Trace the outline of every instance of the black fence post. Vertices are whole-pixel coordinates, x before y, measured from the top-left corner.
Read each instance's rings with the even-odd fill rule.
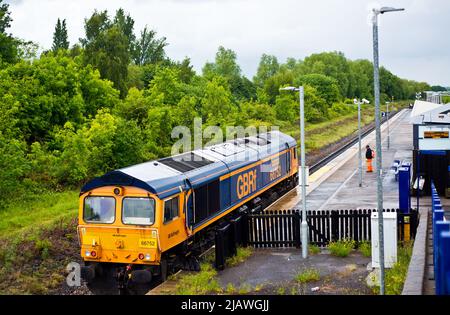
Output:
[[[300,235],[301,219],[300,212],[295,210],[293,218],[294,222],[294,234],[293,232],[294,238],[294,243],[296,248],[300,248],[301,246]]]
[[[336,210],[332,210],[331,213],[331,232],[330,243],[339,239],[339,218],[338,213]]]

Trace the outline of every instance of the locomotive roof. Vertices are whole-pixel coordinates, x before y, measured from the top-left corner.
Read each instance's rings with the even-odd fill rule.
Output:
[[[272,131],[254,136],[232,140],[174,156],[135,165],[113,171],[89,181],[81,188],[81,193],[99,187],[112,185],[131,186],[142,188],[156,195],[162,199],[172,195],[191,186],[195,188],[216,179],[225,174],[292,147],[296,145],[295,139],[278,131]]]

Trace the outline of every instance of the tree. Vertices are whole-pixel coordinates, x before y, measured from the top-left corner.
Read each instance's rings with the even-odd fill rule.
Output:
[[[341,96],[340,95],[336,80],[330,77],[320,74],[308,74],[299,77],[294,81],[294,85],[298,86],[301,85],[308,85],[315,88],[319,96],[324,99],[330,107],[333,103],[339,101]]]
[[[90,64],[99,70],[102,77],[112,81],[114,85],[120,92],[122,97],[126,96],[127,88],[127,82],[128,66],[130,59],[130,29],[133,23],[127,18],[123,18],[123,11],[118,10],[114,23],[110,21],[106,10],[101,12],[95,11],[89,19],[85,20],[85,29],[86,37],[80,41],[85,49],[84,57],[86,64]]]
[[[56,52],[60,49],[65,49],[65,50],[69,48],[68,36],[67,34],[66,21],[65,19],[61,22],[59,18],[58,18],[53,37],[53,42],[52,49],[55,53]]]
[[[300,67],[301,74],[321,74],[335,79],[337,83],[341,95],[345,97],[353,97],[350,84],[351,80],[349,63],[342,52],[324,52],[317,54],[313,54],[305,58]]]
[[[6,29],[10,27],[10,22],[11,24],[12,19],[8,10],[9,4],[6,3],[2,4],[3,0],[0,0],[0,62],[13,63],[17,60],[18,49],[17,47],[19,43],[15,38],[13,38],[11,34],[6,34]]]
[[[248,99],[252,97],[256,97],[256,90],[251,81],[245,78],[241,77],[241,70],[237,62],[237,57],[235,52],[230,49],[226,49],[222,46],[220,46],[216,54],[214,63],[206,63],[202,70],[203,70],[203,76],[210,80],[216,76],[220,76],[226,79],[234,98],[238,100],[243,99]]]
[[[93,70],[91,66],[83,67],[80,61],[76,61],[67,56],[67,52],[60,50],[55,57],[51,52],[32,62],[22,61],[0,71],[0,105],[1,116],[8,114],[9,124],[13,123],[20,131],[26,141],[30,144],[36,141],[49,141],[53,130],[57,126],[62,127],[67,121],[71,121],[75,127],[83,123],[85,118],[95,114],[99,108],[114,106],[118,100],[118,92],[112,88],[112,83],[101,79],[98,72]]]
[[[140,37],[136,42],[134,46],[133,56],[133,60],[136,65],[145,65],[151,63],[156,63],[164,60],[165,56],[164,48],[168,45],[166,42],[166,38],[164,37],[157,39],[156,36],[156,31],[152,30],[149,30],[147,26],[141,31]]]
[[[272,55],[268,55],[264,54],[261,57],[257,71],[257,73],[254,77],[253,80],[255,84],[259,87],[263,87],[266,80],[276,74],[279,69],[279,64],[276,57]]]

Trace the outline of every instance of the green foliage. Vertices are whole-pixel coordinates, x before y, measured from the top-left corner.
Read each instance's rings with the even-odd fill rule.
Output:
[[[226,264],[226,265],[230,267],[235,266],[243,262],[250,257],[253,253],[253,248],[251,247],[239,247],[238,246],[236,255],[233,256],[227,259]]]
[[[90,18],[85,21],[86,38],[81,41],[85,50],[84,54],[85,64],[91,64],[100,71],[101,76],[113,82],[115,87],[120,91],[123,97],[126,93],[127,70],[130,59],[130,37],[129,30],[133,23],[128,22],[123,22],[122,12],[119,9],[116,14],[116,18],[113,23],[109,17],[106,10],[99,13],[95,11]]]
[[[368,241],[364,241],[359,244],[358,249],[360,251],[363,256],[367,257],[371,257],[371,243]]]
[[[63,153],[57,158],[57,178],[67,184],[75,184],[92,177],[101,175],[109,170],[122,167],[141,162],[143,153],[143,134],[134,121],[127,121],[119,117],[110,114],[106,109],[98,113],[92,121],[79,130],[75,131],[70,123],[67,123],[61,131],[57,134],[57,138],[63,145]]]
[[[450,103],[450,96],[443,96],[442,99],[443,104],[445,104]]]
[[[95,114],[100,107],[112,107],[118,100],[118,94],[109,83],[100,79],[99,74],[90,67],[80,67],[79,60],[75,60],[67,56],[64,52],[60,51],[55,57],[50,53],[32,62],[22,61],[0,71],[0,103],[4,103],[5,108],[9,117],[14,119],[14,127],[19,129],[28,143],[46,140],[51,136],[52,129],[56,126],[62,127],[68,120],[77,125],[84,123],[84,116]]]
[[[262,87],[264,86],[264,84],[267,80],[278,72],[280,66],[276,57],[272,55],[263,54],[261,57],[259,65],[257,70],[257,74],[254,76],[253,80],[257,86]]]
[[[158,39],[155,38],[157,32],[153,30],[149,30],[146,25],[140,34],[140,38],[136,41],[132,55],[133,55],[133,60],[136,65],[145,65],[151,63],[156,63],[164,60],[165,56],[164,48],[168,45],[165,37]]]
[[[24,141],[17,139],[6,137],[0,130],[0,196],[12,196],[10,197],[19,196],[25,184],[21,182],[24,176],[29,169],[29,164],[26,158],[26,145]]]
[[[353,240],[338,240],[340,241],[331,242],[329,243],[328,248],[329,249],[331,254],[338,257],[347,257],[354,248],[355,246],[355,241]]]
[[[65,49],[65,50],[69,48],[69,45],[67,32],[66,21],[65,19],[61,22],[59,18],[58,18],[53,37],[53,42],[52,49],[55,53],[56,52],[60,49]]]
[[[201,272],[184,275],[179,280],[176,289],[176,293],[180,295],[190,295],[209,294],[221,292],[222,290],[216,278],[217,272],[210,264],[204,263],[201,266]]]
[[[317,96],[321,97],[327,104],[331,104],[340,100],[341,96],[338,88],[337,81],[334,79],[321,74],[313,73],[311,74],[303,75],[298,78],[294,81],[294,85],[298,86],[301,85],[308,85],[316,89]]]
[[[311,243],[308,247],[308,252],[313,255],[318,254],[322,251],[321,250],[319,246],[312,244]]]
[[[403,287],[407,274],[412,253],[413,245],[413,241],[403,243],[398,246],[397,261],[392,268],[386,269],[385,278],[385,293],[389,295],[399,295],[402,293]],[[374,287],[373,289],[374,293],[379,294],[379,287]]]
[[[318,270],[317,269],[311,268],[312,269],[307,269],[296,274],[295,279],[297,282],[301,283],[305,283],[309,282],[316,281],[320,280],[320,274]]]
[[[0,0],[0,66],[2,62],[13,63],[17,61],[17,58],[19,41],[11,36],[11,35],[6,33],[6,31],[10,26],[12,19],[8,10],[9,8],[9,4],[1,2],[4,0]]]

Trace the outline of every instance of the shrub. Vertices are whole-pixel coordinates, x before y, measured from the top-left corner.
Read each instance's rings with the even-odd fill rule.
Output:
[[[361,253],[362,255],[366,257],[370,257],[371,255],[371,243],[368,241],[364,241],[359,244],[358,249]]]
[[[313,244],[311,245],[310,245],[308,249],[309,253],[314,255],[315,254],[321,253],[320,252],[321,250],[319,246]]]
[[[355,246],[355,241],[351,240],[340,240],[338,241],[329,243],[328,247],[332,255],[339,257],[344,257],[348,256]]]
[[[314,269],[307,269],[302,272],[298,273],[295,277],[295,280],[301,283],[305,283],[313,281],[318,281],[320,278],[320,274],[318,270]]]

